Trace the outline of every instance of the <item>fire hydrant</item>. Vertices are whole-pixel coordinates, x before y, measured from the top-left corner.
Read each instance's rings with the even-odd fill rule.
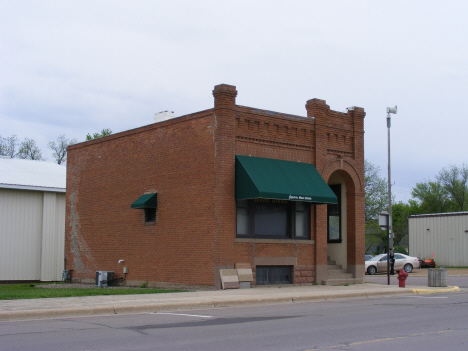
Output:
[[[398,274],[397,278],[399,281],[399,287],[405,288],[405,282],[408,276],[408,272],[407,274],[403,269],[401,269]]]

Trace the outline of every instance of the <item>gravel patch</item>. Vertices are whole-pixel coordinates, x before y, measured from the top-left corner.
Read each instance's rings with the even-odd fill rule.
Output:
[[[42,284],[36,285],[34,286],[38,288],[51,289],[65,289],[74,288],[83,289],[98,288],[97,286],[92,284],[74,283],[60,283],[58,284]],[[100,288],[107,289],[135,289],[139,290],[143,289],[138,287],[122,286],[109,286],[107,287],[102,287]]]

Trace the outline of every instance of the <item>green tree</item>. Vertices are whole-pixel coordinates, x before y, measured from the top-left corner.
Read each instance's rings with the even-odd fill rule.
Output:
[[[420,206],[422,213],[438,213],[464,211],[468,211],[468,167],[464,164],[460,167],[453,165],[447,168],[442,169],[437,176],[435,181],[427,181],[417,184],[412,190],[412,197],[420,201]]]
[[[16,150],[18,146],[18,140],[15,134],[14,136],[3,138],[0,135],[0,155],[3,156],[7,156],[11,158],[15,158],[17,154]]]
[[[366,228],[365,241],[365,246],[366,252],[381,243],[386,243],[386,233],[382,231],[378,223],[378,215],[384,210],[388,208],[388,189],[386,180],[380,176],[380,168],[366,160],[364,164],[365,178],[365,224]]]
[[[41,150],[37,147],[35,140],[27,138],[22,142],[21,142],[17,156],[17,157],[22,159],[37,160],[42,160],[42,154]]]
[[[399,202],[392,205],[392,225],[394,236],[394,246],[407,246],[407,241],[409,229],[408,228],[408,217],[417,214],[421,214],[421,209],[417,201],[410,199],[408,203]]]
[[[388,207],[388,189],[386,179],[380,176],[380,168],[365,160],[364,166],[365,178],[365,219],[366,223],[376,220],[381,212]]]
[[[468,210],[468,167],[464,164],[460,167],[455,165],[451,165],[448,169],[442,169],[437,177],[438,182],[439,181],[443,188],[449,195],[452,203],[455,208],[455,211],[464,211]]]
[[[65,139],[65,135],[61,135],[57,138],[57,142],[53,141],[48,143],[48,147],[53,151],[53,156],[56,162],[59,164],[65,163],[67,159],[67,147],[74,144],[78,142],[75,138],[70,140],[66,138]]]
[[[93,133],[93,135],[92,135],[88,133],[86,137],[86,141],[92,140],[104,137],[112,134],[113,133],[111,129],[104,129],[99,133]]]
[[[415,187],[412,190],[412,197],[419,200],[420,209],[422,213],[440,213],[453,211],[453,203],[448,192],[439,181],[429,181],[431,180],[420,183],[417,183]]]

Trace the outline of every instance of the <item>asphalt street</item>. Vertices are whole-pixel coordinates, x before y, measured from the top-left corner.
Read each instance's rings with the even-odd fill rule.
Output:
[[[162,312],[105,316],[0,322],[0,350],[208,350],[322,350],[327,349],[350,350],[393,350],[397,349],[417,351],[448,350],[464,350],[468,348],[466,336],[468,325],[468,289],[460,292],[443,294],[378,296],[370,298],[325,299],[309,302],[204,309],[178,310]]]
[[[405,283],[407,287],[416,286],[427,286],[428,282],[428,277],[421,274],[417,276],[411,273],[410,273]],[[448,276],[447,281],[448,285],[453,286],[457,286],[461,288],[468,288],[468,277],[464,276]],[[366,283],[387,284],[388,279],[386,274],[378,274],[371,276],[365,275]],[[399,283],[398,279],[396,274],[390,277],[390,285],[398,285]]]

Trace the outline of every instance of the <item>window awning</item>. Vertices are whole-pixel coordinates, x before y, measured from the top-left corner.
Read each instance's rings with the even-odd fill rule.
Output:
[[[303,163],[272,159],[236,155],[235,175],[236,193],[236,200],[260,198],[310,202],[324,204],[336,204],[338,200],[336,196],[312,164]]]
[[[131,204],[131,208],[137,209],[146,208],[156,208],[157,206],[157,193],[153,193],[151,194],[147,194],[143,195],[137,199],[134,203]]]

